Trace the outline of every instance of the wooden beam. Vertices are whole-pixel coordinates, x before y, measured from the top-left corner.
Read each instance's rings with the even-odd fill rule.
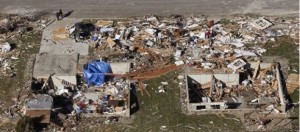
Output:
[[[150,97],[150,95],[146,88],[145,84],[141,81],[139,83],[139,88],[141,91],[141,95],[143,96],[144,95],[143,92],[145,91],[148,96]]]
[[[260,59],[256,64],[254,73],[252,77],[253,80],[256,79],[257,73],[258,75],[258,71],[260,68]]]
[[[138,84],[139,88],[140,92],[141,90],[141,95],[143,96],[144,95],[143,90],[145,86],[142,82],[139,82],[139,86]]]
[[[278,83],[276,79],[273,83],[272,88],[275,90],[279,89],[278,88]]]
[[[210,98],[212,94],[212,90],[214,86],[214,77],[212,73],[211,75],[211,79],[210,90],[209,94]]]

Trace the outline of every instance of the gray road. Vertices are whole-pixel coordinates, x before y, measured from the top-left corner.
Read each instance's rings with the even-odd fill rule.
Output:
[[[37,10],[46,10],[52,12],[60,8],[64,10],[75,10],[71,16],[72,17],[88,18],[99,17],[117,17],[140,16],[147,14],[165,15],[176,14],[202,14],[211,16],[218,15],[240,14],[249,13],[253,13],[267,15],[272,15],[295,14],[299,13],[299,0],[0,0],[0,11],[8,13],[23,13],[32,11]]]

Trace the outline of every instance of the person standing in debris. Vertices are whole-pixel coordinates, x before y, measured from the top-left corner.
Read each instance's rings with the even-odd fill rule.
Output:
[[[63,19],[63,13],[62,9],[59,9],[60,20],[61,19]]]
[[[56,17],[58,21],[62,19],[63,17],[63,13],[62,9],[59,9],[56,13]]]

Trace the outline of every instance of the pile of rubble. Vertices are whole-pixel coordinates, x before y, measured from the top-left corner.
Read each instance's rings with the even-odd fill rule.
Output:
[[[129,116],[128,109],[129,104],[128,104],[130,88],[130,84],[121,78],[120,80],[111,82],[109,82],[105,84],[100,87],[95,87],[89,88],[83,93],[77,92],[79,93],[74,96],[73,97],[74,103],[73,107],[76,113],[97,113],[105,115],[120,115]]]
[[[28,16],[14,15],[7,15],[0,18],[0,41],[5,41],[8,39],[12,39],[29,31],[42,29],[44,28],[53,22],[53,19],[45,18],[41,16],[40,16],[37,18],[32,18]]]
[[[130,21],[121,22],[100,20],[95,23],[94,28],[83,28],[86,26],[81,26],[81,28],[71,28],[70,32],[70,36],[75,36],[75,40],[87,40],[91,45],[95,47],[100,58],[108,56],[117,52],[123,54],[117,61],[132,61],[137,69],[150,62],[152,63],[147,65],[167,63],[171,59],[167,57],[174,56],[176,65],[186,64],[195,67],[208,69],[225,68],[236,59],[240,57],[257,59],[267,50],[260,47],[269,41],[276,41],[275,37],[286,35],[292,38],[297,38],[297,29],[299,25],[296,20],[288,20],[281,18],[268,18],[262,17],[258,18],[244,17],[235,17],[230,20],[222,19],[218,21],[208,20],[204,16],[196,17],[190,17],[174,16],[166,18],[160,18],[153,16],[146,16],[143,18],[137,18]],[[150,58],[144,56],[149,54]],[[91,36],[85,35],[90,33]],[[250,45],[252,44],[259,44],[257,45]]]

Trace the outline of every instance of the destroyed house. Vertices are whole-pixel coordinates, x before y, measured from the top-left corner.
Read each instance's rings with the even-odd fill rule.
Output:
[[[83,78],[87,84],[85,88],[80,90],[71,92],[67,89],[63,89],[57,94],[67,93],[71,96],[73,109],[72,108],[72,113],[79,113],[86,117],[97,116],[119,116],[130,117],[130,91],[131,83],[127,79],[122,77],[121,75],[130,71],[130,63],[125,62],[123,63],[107,63],[109,62],[94,60],[96,61],[92,61],[85,65],[84,70]],[[52,83],[55,84],[54,80]],[[54,78],[54,76],[51,77]]]
[[[186,76],[188,82],[187,82],[189,101],[190,104],[189,109],[201,110],[204,109],[225,109],[228,107],[226,103],[226,101],[220,101],[212,102],[211,98],[208,96],[212,96],[213,92],[219,91],[220,88],[220,90],[226,86],[224,85],[231,85],[229,86],[238,85],[239,83],[239,74],[235,73],[236,74],[224,74],[220,73],[222,74],[199,74],[201,75],[194,74],[196,75],[190,74]],[[220,80],[221,81],[216,81],[216,80]]]
[[[250,65],[252,70],[251,74],[246,74],[246,71],[229,73],[228,72],[198,73],[186,73],[186,80],[187,102],[187,109],[190,113],[199,112],[212,112],[223,111],[230,112],[236,110],[255,110],[256,108],[260,108],[267,111],[274,111],[278,113],[285,113],[286,109],[286,102],[284,90],[280,73],[279,64],[277,65],[270,63],[251,62],[246,65]],[[271,110],[268,108],[272,108]]]

